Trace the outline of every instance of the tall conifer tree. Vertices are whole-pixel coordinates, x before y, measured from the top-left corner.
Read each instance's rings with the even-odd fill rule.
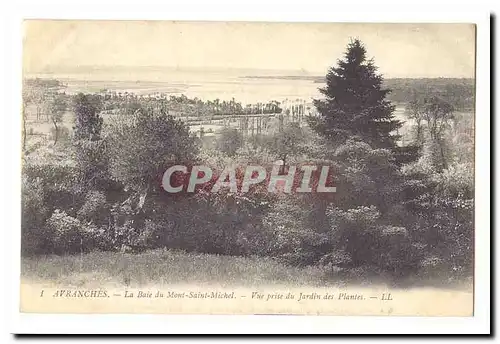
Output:
[[[319,89],[326,98],[314,100],[314,104],[321,116],[311,119],[311,126],[319,133],[325,136],[332,142],[336,144],[343,144],[347,138],[357,137],[370,144],[375,148],[395,148],[397,137],[394,132],[403,124],[396,120],[393,113],[395,108],[385,98],[390,91],[382,88],[383,77],[377,71],[372,59],[367,59],[365,46],[356,38],[348,44],[344,59],[338,60],[338,66],[330,68],[326,77],[326,87]]]

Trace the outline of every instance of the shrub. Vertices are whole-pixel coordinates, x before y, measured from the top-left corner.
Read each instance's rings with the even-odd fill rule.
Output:
[[[47,253],[52,252],[53,238],[51,229],[46,226],[46,221],[56,209],[63,209],[70,216],[74,216],[83,199],[75,184],[76,178],[75,168],[69,164],[63,162],[50,165],[38,162],[27,160],[23,167],[22,202],[22,254]]]
[[[328,238],[326,234],[318,232],[313,227],[309,225],[308,211],[311,207],[299,201],[301,199],[292,199],[287,195],[279,199],[265,217],[263,221],[264,228],[270,233],[271,239],[269,243],[269,252],[289,264],[302,266],[314,264],[319,260],[328,246]]]
[[[70,129],[65,126],[59,126],[57,132],[57,145],[68,145],[71,139],[71,134]],[[50,132],[50,138],[51,140],[55,140],[56,136],[56,129],[51,127]]]
[[[85,202],[77,213],[78,218],[88,222],[92,222],[101,225],[105,225],[107,221],[110,216],[109,208],[107,205],[106,197],[104,193],[99,191],[94,191],[90,190],[87,194],[85,198]]]
[[[394,226],[385,225],[380,213],[374,206],[362,207],[345,210],[331,207],[327,212],[331,225],[330,237],[335,249],[334,253],[342,252],[342,255],[335,254],[336,259],[329,258],[330,263],[337,262],[345,267],[347,265],[352,268],[364,266],[375,266],[383,271],[387,271],[396,276],[408,273],[417,268],[419,263],[419,256],[417,250],[412,245],[412,241],[406,228]]]
[[[437,183],[438,190],[443,196],[453,198],[472,199],[474,192],[474,167],[466,163],[458,163],[456,164],[452,164],[441,173],[436,175],[435,180]]]
[[[107,144],[104,139],[92,140],[81,139],[74,141],[74,156],[76,161],[78,177],[78,184],[81,188],[86,190],[90,189],[105,190],[113,184],[109,173],[109,154],[107,148]]]
[[[109,239],[109,243],[112,249],[131,252],[132,251],[136,252],[141,251],[147,248],[151,247],[151,239],[154,232],[154,227],[148,221],[144,228],[138,229],[134,227],[132,221],[126,221],[123,225],[114,227],[112,235]]]
[[[336,149],[333,157],[338,166],[338,180],[339,185],[335,196],[338,205],[345,209],[353,209],[359,206],[364,206],[369,207],[373,205],[377,207],[378,211],[385,213],[391,204],[396,203],[399,192],[397,188],[400,179],[393,152],[387,149],[374,149],[366,143],[358,140],[350,139]]]
[[[417,163],[406,166],[403,170],[405,180],[405,200],[403,204],[409,214],[405,220],[411,236],[414,242],[421,246],[420,253],[426,256],[421,259],[426,261],[432,257],[439,259],[441,270],[446,266],[447,271],[452,273],[471,269],[473,254],[473,176],[472,169],[466,164],[451,164],[445,169],[438,173],[429,162],[425,163],[425,154]],[[428,268],[428,264],[422,262],[424,270]]]
[[[74,253],[86,251],[93,248],[92,241],[94,229],[83,224],[77,219],[68,215],[66,212],[56,209],[47,221],[46,226],[52,236],[52,251],[57,254]]]
[[[43,253],[48,249],[49,243],[49,239],[48,234],[44,226],[47,216],[48,210],[44,203],[44,193],[42,184],[40,179],[33,179],[23,176],[22,183],[22,194],[21,198],[22,204],[21,231],[21,245],[22,253],[28,255],[32,254]]]
[[[43,197],[43,203],[50,215],[56,209],[63,209],[73,217],[83,202],[83,195],[78,185],[78,173],[76,168],[69,163],[63,162],[51,164],[41,163],[33,163],[29,162],[24,164],[23,169],[23,175],[29,180],[36,180],[42,190],[41,194]]]
[[[220,131],[219,136],[217,139],[216,146],[217,150],[221,151],[229,156],[234,156],[239,148],[241,148],[243,144],[243,137],[241,133],[237,130],[232,128],[225,128]]]

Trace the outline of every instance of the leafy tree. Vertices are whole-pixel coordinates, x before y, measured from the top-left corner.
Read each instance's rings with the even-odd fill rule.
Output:
[[[61,95],[55,94],[48,102],[46,106],[45,110],[52,123],[54,126],[54,145],[56,144],[59,136],[60,129],[57,124],[63,122],[63,115],[66,110],[66,103],[64,99]]]
[[[311,127],[337,144],[341,144],[349,137],[358,136],[374,147],[381,148],[395,148],[397,136],[391,133],[401,126],[401,122],[395,119],[393,113],[395,108],[385,99],[390,90],[382,89],[383,77],[377,73],[377,69],[372,60],[368,60],[366,56],[366,50],[362,43],[357,39],[348,44],[344,59],[338,61],[338,67],[331,67],[326,77],[326,87],[320,89],[320,91],[326,98],[313,101],[320,115],[320,118],[311,118]]]
[[[154,189],[159,190],[162,176],[166,169],[173,164],[182,163],[192,163],[196,156],[198,148],[195,144],[195,138],[190,135],[188,127],[180,121],[169,115],[147,111],[138,111],[127,119],[121,119],[111,125],[108,141],[110,156],[110,171],[113,178],[135,191],[141,191]]]
[[[450,121],[454,116],[454,109],[450,104],[436,97],[431,97],[430,99],[426,99],[424,103],[423,116],[426,121],[431,141],[436,145],[439,151],[440,161],[435,162],[439,169],[446,169],[448,165],[445,152],[446,150],[446,144],[444,139],[445,129],[449,127]]]
[[[424,115],[422,111],[422,106],[421,102],[415,99],[415,100],[410,101],[406,107],[405,111],[408,117],[409,118],[415,121],[415,141],[416,145],[421,146],[424,141]]]
[[[279,131],[270,137],[267,145],[270,153],[274,155],[279,159],[283,161],[282,167],[286,166],[287,158],[291,155],[296,154],[300,154],[303,149],[303,145],[302,145],[304,137],[302,128],[296,123],[289,123],[284,126],[283,131]]]
[[[125,201],[117,204],[112,212],[114,227],[119,237],[124,236],[126,244],[132,247],[144,246],[136,240],[134,234],[145,234],[144,240],[149,240],[149,235],[145,231],[151,230],[162,238],[168,232],[167,225],[174,215],[169,212],[169,216],[165,216],[164,210],[177,202],[182,202],[184,194],[176,195],[167,194],[162,188],[162,177],[167,168],[173,165],[194,165],[198,150],[195,138],[190,135],[188,127],[181,121],[164,113],[145,109],[139,109],[133,114],[124,118],[118,118],[107,127],[106,138],[110,175],[113,180],[123,185]],[[157,239],[161,242],[170,242],[169,239]],[[153,221],[151,226],[147,227],[147,221]],[[167,232],[160,235],[162,228]],[[172,202],[172,197],[176,197],[176,202]]]
[[[431,139],[436,140],[442,140],[444,131],[449,125],[449,121],[453,119],[453,115],[454,110],[452,106],[448,103],[444,101],[437,97],[432,97],[424,100],[423,109],[423,116],[427,123],[429,132]]]
[[[447,152],[448,148],[445,139],[446,131],[450,126],[452,121],[455,119],[453,106],[439,97],[433,96],[411,101],[407,108],[409,117],[416,121],[417,128],[417,145],[421,146],[432,153],[432,162],[436,168],[440,171],[447,168]],[[424,135],[424,129],[427,133],[427,141]]]
[[[42,79],[36,78],[34,79],[27,79],[23,81],[23,98],[29,99],[28,103],[34,103],[36,110],[36,117],[38,121],[44,113],[44,105],[50,96],[57,93],[60,89],[66,87],[57,80],[51,79]],[[45,112],[47,122],[49,119],[49,113]]]
[[[217,139],[216,148],[230,156],[234,156],[239,148],[241,148],[243,144],[243,137],[241,133],[237,130],[233,128],[225,128],[221,130],[219,138]]]

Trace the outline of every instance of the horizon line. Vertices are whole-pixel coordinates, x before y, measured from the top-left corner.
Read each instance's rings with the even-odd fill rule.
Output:
[[[157,69],[183,71],[203,70],[212,72],[217,71],[255,71],[287,73],[293,74],[275,75],[243,75],[240,77],[261,77],[265,78],[280,77],[315,77],[320,78],[325,77],[331,67],[328,67],[324,72],[307,70],[302,68],[298,69],[282,69],[266,68],[232,67],[210,66],[206,67],[198,66],[178,66],[156,65],[115,65],[93,64],[87,65],[68,65],[50,66],[41,70],[35,71],[23,71],[24,75],[37,74],[54,74],[66,72],[70,70],[73,72],[81,72],[86,69],[125,69],[129,68],[144,69]],[[392,76],[379,72],[384,79],[470,79],[474,80],[476,76]]]

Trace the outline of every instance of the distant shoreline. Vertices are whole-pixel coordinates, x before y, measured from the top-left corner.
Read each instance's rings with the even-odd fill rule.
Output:
[[[321,76],[299,76],[295,75],[283,76],[276,75],[274,76],[242,76],[238,78],[243,79],[268,79],[291,80],[299,80],[312,81],[315,83],[326,83],[325,77]],[[473,81],[475,78],[468,78],[438,77],[424,77],[420,78],[416,77],[397,77],[395,78],[385,78],[386,81],[392,80],[396,81],[401,80],[426,80],[433,81],[431,80],[454,81]]]
[[[238,78],[243,79],[271,79],[290,80],[304,80],[318,82],[326,82],[325,78],[321,76],[297,76],[292,75],[288,76],[242,76]]]

